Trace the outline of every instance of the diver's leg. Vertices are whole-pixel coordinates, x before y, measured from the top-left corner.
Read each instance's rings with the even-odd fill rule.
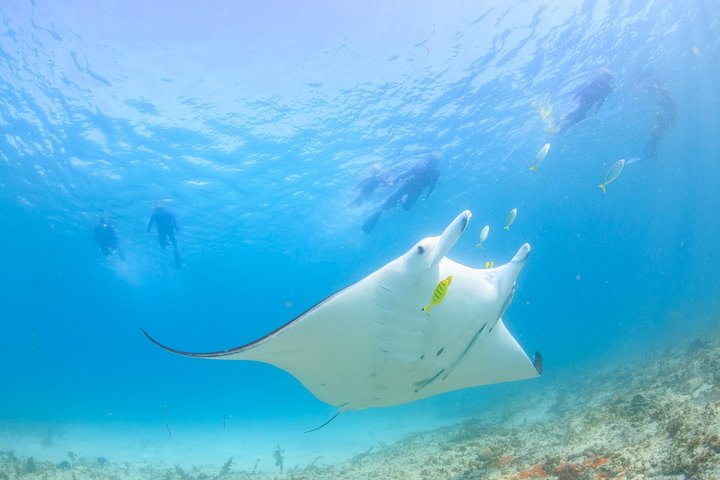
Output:
[[[581,114],[577,108],[567,114],[562,120],[559,129],[558,133],[564,133],[573,126],[581,120]]]
[[[656,157],[657,151],[658,138],[653,136],[646,144],[644,147],[642,157],[640,158],[647,159]]]
[[[174,232],[170,230],[168,237],[173,246],[174,252],[174,266],[179,269],[183,268],[184,264],[183,264],[181,256],[177,246],[177,241]]]
[[[581,121],[586,117],[588,112],[592,105],[589,101],[582,100],[576,107],[563,118],[560,129],[559,133],[563,133]]]
[[[420,189],[414,189],[407,192],[407,194],[403,197],[402,202],[403,210],[408,211],[413,207],[420,195]]]

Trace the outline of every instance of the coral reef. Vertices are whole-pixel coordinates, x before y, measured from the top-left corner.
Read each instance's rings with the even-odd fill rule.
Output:
[[[117,463],[103,458],[85,459],[68,452],[68,460],[58,464],[29,458],[22,458],[9,451],[0,452],[0,480],[11,479],[45,480],[120,479],[146,480],[337,479],[380,478],[388,479],[509,480],[534,479],[581,480],[677,480],[682,479],[707,480],[720,478],[720,339],[704,338],[655,353],[653,357],[581,377],[574,375],[540,385],[532,393],[533,398],[510,399],[493,411],[492,419],[476,418],[450,427],[411,435],[391,445],[378,445],[338,464],[322,464],[319,457],[309,465],[285,468],[283,450],[279,447],[267,455],[278,469],[272,472],[244,471],[234,469],[232,457],[221,467],[195,467],[188,469],[160,465]],[[548,405],[545,415],[519,426],[512,418],[523,418],[525,411],[543,402]]]

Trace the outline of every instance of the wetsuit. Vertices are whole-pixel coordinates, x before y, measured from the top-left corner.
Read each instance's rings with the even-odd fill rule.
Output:
[[[113,227],[105,218],[101,218],[94,226],[94,235],[96,242],[104,256],[107,257],[116,252],[121,260],[124,260],[124,254],[120,248],[116,233]]]
[[[433,191],[439,177],[440,173],[437,167],[438,160],[434,155],[419,162],[394,181],[400,185],[397,191],[386,200],[377,212],[368,218],[363,225],[362,230],[368,233],[374,228],[383,211],[393,208],[400,204],[406,212],[412,208],[420,196],[424,189],[428,189],[425,198],[428,198]]]
[[[164,207],[156,207],[154,212],[151,217],[147,227],[147,232],[150,232],[153,224],[155,224],[158,232],[158,239],[161,247],[164,249],[172,243],[174,251],[174,261],[176,269],[184,266],[177,246],[176,233],[178,229],[175,216],[173,213]]]
[[[156,225],[158,233],[158,239],[161,247],[166,248],[168,244],[172,244],[174,248],[177,248],[177,243],[175,234],[177,230],[175,215],[164,207],[156,207],[154,212],[151,217],[147,227],[147,231],[150,232],[153,224]]]
[[[660,85],[652,84],[647,88],[654,93],[656,97],[656,104],[658,108],[655,114],[655,124],[651,133],[651,136],[644,148],[642,158],[646,159],[655,157],[657,152],[657,146],[665,132],[674,125],[676,113],[676,105],[669,92]]]
[[[610,72],[604,71],[589,80],[579,87],[573,92],[577,102],[576,107],[564,117],[559,128],[559,133],[563,133],[586,117],[590,109],[597,104],[596,112],[597,112],[612,89],[611,82],[613,76]]]

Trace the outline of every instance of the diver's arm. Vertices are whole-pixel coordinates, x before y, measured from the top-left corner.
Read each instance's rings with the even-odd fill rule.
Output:
[[[151,228],[156,219],[156,215],[153,213],[149,221],[147,228],[147,229],[148,234],[151,230]]]
[[[170,217],[171,223],[173,228],[176,233],[179,232],[179,228],[176,220],[176,216],[173,214],[172,213]]]

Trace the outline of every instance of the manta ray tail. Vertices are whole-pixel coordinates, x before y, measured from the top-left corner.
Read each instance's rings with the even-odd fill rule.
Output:
[[[314,432],[324,427],[330,423],[336,418],[344,411],[340,409],[338,409],[338,411],[328,420],[319,426],[315,428],[306,431],[303,433],[309,433]]]

